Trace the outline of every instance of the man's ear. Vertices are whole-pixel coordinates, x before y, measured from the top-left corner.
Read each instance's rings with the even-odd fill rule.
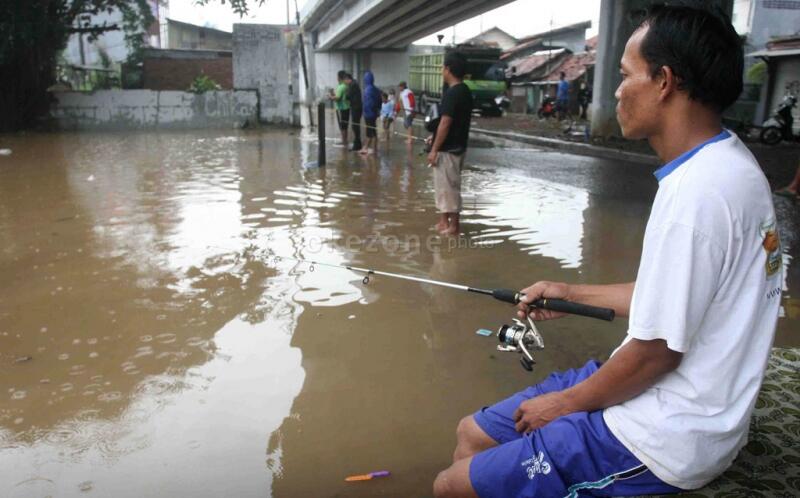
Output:
[[[660,100],[666,100],[671,95],[678,90],[679,82],[671,67],[667,66],[661,66],[659,74],[660,82]]]

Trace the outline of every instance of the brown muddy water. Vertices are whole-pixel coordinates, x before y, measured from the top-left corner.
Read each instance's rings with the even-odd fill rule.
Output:
[[[366,159],[330,147],[328,168],[304,168],[316,145],[286,131],[97,134],[47,134],[0,137],[0,145],[14,153],[0,158],[0,496],[6,497],[307,497],[430,496],[432,479],[451,459],[458,418],[544,377],[550,371],[578,366],[591,357],[604,359],[624,336],[625,320],[608,323],[577,317],[541,324],[546,346],[532,375],[521,369],[515,355],[495,351],[496,339],[476,335],[477,328],[495,329],[513,316],[509,306],[481,296],[381,277],[362,284],[362,276],[350,271],[269,259],[275,254],[369,267],[482,287],[522,287],[542,278],[595,283],[633,279],[642,235],[656,184],[646,167],[525,148],[473,148],[464,175],[464,237],[441,239],[429,229],[435,220],[431,177],[423,159],[398,141],[382,157]],[[791,244],[786,244],[787,286],[777,344],[798,346],[797,309],[791,294],[796,281]],[[345,484],[345,476],[389,469],[391,477]],[[794,207],[781,203],[782,218],[796,220]]]

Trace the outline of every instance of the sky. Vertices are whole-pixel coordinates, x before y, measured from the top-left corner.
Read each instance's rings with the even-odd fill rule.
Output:
[[[448,42],[452,41],[454,32],[457,43],[465,40],[495,26],[518,38],[575,23],[588,20],[592,21],[592,27],[587,32],[587,38],[596,34],[601,0],[558,0],[557,2],[536,0],[516,0],[502,7],[495,9],[475,18],[459,23],[455,27],[441,30],[414,43],[429,44],[437,44],[436,34],[443,34]],[[233,23],[243,22],[275,24],[285,24],[287,17],[285,0],[266,0],[264,6],[259,8],[251,7],[251,15],[243,19],[232,13],[229,4],[222,5],[220,0],[212,0],[208,5],[201,7],[196,6],[193,0],[169,0],[169,17],[179,21],[231,31]],[[291,0],[290,5],[292,23],[295,17],[294,0]],[[306,2],[311,0],[296,0],[301,11]]]

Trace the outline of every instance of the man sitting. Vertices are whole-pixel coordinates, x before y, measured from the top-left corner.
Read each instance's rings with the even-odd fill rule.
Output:
[[[743,52],[740,39],[729,22],[706,11],[687,7],[657,7],[629,38],[621,62],[622,81],[616,92],[618,120],[625,138],[647,139],[665,165],[654,172],[659,185],[644,235],[642,254],[635,283],[607,285],[576,285],[540,281],[525,289],[520,316],[528,312],[526,304],[540,298],[557,298],[615,309],[617,316],[629,316],[628,336],[605,364],[591,361],[578,370],[554,374],[540,383],[460,421],[453,465],[435,478],[434,493],[437,497],[534,497],[621,496],[670,493],[702,487],[726,470],[746,442],[749,421],[762,380],[775,330],[782,286],[782,262],[770,188],[756,160],[737,136],[721,128],[721,112],[738,98],[742,88]],[[531,317],[538,320],[558,318],[557,312],[534,310]]]

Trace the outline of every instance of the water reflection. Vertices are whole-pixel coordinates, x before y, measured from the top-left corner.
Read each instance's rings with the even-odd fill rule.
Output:
[[[520,369],[515,359],[496,355],[493,341],[474,335],[477,328],[493,329],[510,318],[509,307],[479,296],[376,276],[365,286],[359,273],[318,265],[313,269],[290,258],[356,265],[483,287],[521,287],[541,278],[589,282],[632,279],[654,185],[648,171],[631,171],[629,166],[535,150],[472,149],[465,172],[464,238],[444,240],[434,233],[433,184],[423,158],[397,142],[388,154],[364,159],[330,148],[327,168],[306,168],[316,144],[281,131],[146,134],[33,135],[9,139],[15,155],[0,160],[0,276],[7,285],[0,286],[0,466],[15,473],[0,481],[1,496],[270,496],[420,496],[450,457],[453,428],[459,417],[548,373],[608,354],[624,333],[624,321],[605,325],[572,318],[543,326],[547,348],[533,377]],[[393,478],[359,487],[345,486],[343,476],[379,469],[391,469]]]

